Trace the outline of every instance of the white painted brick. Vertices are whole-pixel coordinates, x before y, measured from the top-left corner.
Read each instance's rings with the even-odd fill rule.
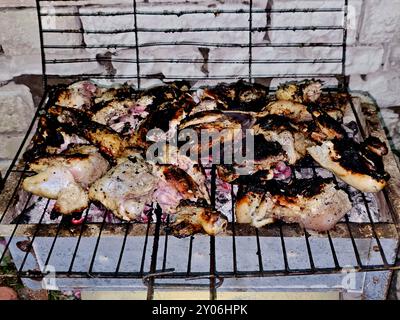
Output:
[[[137,24],[139,29],[146,28],[157,28],[161,29],[166,28],[176,29],[181,28],[214,28],[230,26],[241,27],[248,27],[248,15],[236,14],[221,14],[216,16],[213,14],[190,14],[181,16],[171,15],[137,15]],[[227,42],[234,41],[240,43],[242,39],[234,32],[177,32],[173,33],[157,32],[139,32],[138,39],[140,44],[151,42],[158,42],[195,41],[202,42],[206,41],[213,42]],[[132,16],[111,17],[101,17],[85,16],[81,17],[84,29],[100,29],[104,30],[123,29],[133,29],[134,25]],[[107,44],[114,43],[135,45],[135,40],[134,33],[126,33],[115,35],[107,35],[85,34],[85,41],[88,45],[97,44]],[[147,6],[141,6],[142,10],[155,10],[159,11],[168,10],[177,10],[176,5],[166,5],[161,8],[157,7]],[[102,9],[109,12],[120,11],[131,11],[131,7],[111,7]],[[204,9],[203,5],[185,5],[186,10]],[[80,12],[92,12],[99,8],[82,8]],[[233,9],[238,7],[237,6],[218,6],[220,7]]]
[[[0,42],[6,55],[16,55],[36,53],[39,52],[39,44],[40,46],[39,38],[38,23],[35,9],[14,10],[8,9],[0,11]]]
[[[1,0],[0,4],[0,8],[29,7],[36,7],[36,0]],[[128,4],[132,4],[132,0],[96,0],[95,3],[101,5],[111,5]],[[65,1],[53,1],[43,2],[42,0],[41,5],[43,7],[51,6],[58,7],[64,6],[66,5]],[[92,0],[83,0],[79,1],[74,1],[74,5],[81,6],[89,5],[93,5],[94,1]],[[137,0],[139,3],[145,0]]]
[[[42,27],[44,30],[49,29],[47,30],[59,29],[63,30],[70,29],[75,30],[80,29],[81,25],[80,18],[75,16],[43,16],[42,19]],[[83,41],[83,35],[79,33],[43,33],[43,39],[45,45],[53,45],[57,44],[70,45],[81,45]],[[42,11],[43,12],[51,14],[57,13],[61,13],[78,12],[77,7],[71,6],[67,8],[51,7],[53,8],[43,8]],[[46,49],[46,53],[51,52],[57,52],[58,49]]]
[[[0,138],[0,159],[5,160],[9,159],[13,159],[21,143],[24,136],[24,135],[13,136],[7,135],[1,135]]]
[[[373,73],[377,71],[382,67],[384,52],[383,46],[362,46],[358,47],[347,47],[346,72],[349,74],[364,74]]]
[[[360,34],[360,41],[363,43],[379,43],[395,41],[400,41],[400,18],[399,14],[400,10],[400,0],[366,0],[365,4],[366,6],[365,14],[363,23],[363,27]]]
[[[400,68],[400,43],[397,43],[390,48],[389,59],[389,68]]]
[[[400,101],[399,99],[400,85],[400,73],[397,71],[389,71],[385,72],[379,72],[368,74],[364,80],[359,76],[355,75],[351,77],[350,86],[350,90],[360,90],[367,91],[377,100],[379,107],[386,107],[395,105],[399,105]]]
[[[36,5],[36,1],[34,0],[2,0],[0,3],[0,8],[5,8],[22,7],[35,7]]]
[[[299,13],[271,13],[271,26],[321,26],[326,25],[343,26],[343,12],[331,12]],[[273,1],[273,9],[313,8],[342,8],[343,2],[335,0],[302,0],[298,1],[288,0]],[[354,44],[356,40],[357,28],[360,17],[362,0],[349,0],[347,23],[347,44]],[[325,32],[314,33],[310,32],[300,37],[304,37],[304,42],[312,41],[316,43],[318,39],[325,41],[335,41],[330,38],[331,32],[327,31]],[[254,26],[265,26],[266,18],[266,13],[258,13],[253,14]],[[272,35],[270,37],[272,41],[282,39],[288,40],[293,39],[288,35],[283,35],[278,31],[276,36]],[[263,0],[253,0],[253,8],[265,8],[267,2]],[[342,42],[342,37],[340,37],[338,42]]]
[[[5,176],[7,170],[11,164],[11,160],[0,160],[0,172],[3,176],[4,178],[4,174]]]
[[[132,15],[123,15],[121,16],[81,16],[81,20],[84,30],[102,30],[106,31],[115,30],[134,29],[134,20]],[[84,40],[87,45],[120,44],[135,45],[135,37],[133,32],[128,33],[108,34],[84,34]],[[122,6],[124,7],[107,7],[102,10],[112,12],[132,11],[131,7]],[[90,13],[99,11],[99,7],[84,7],[79,9],[80,13]]]
[[[34,107],[32,97],[29,88],[24,85],[18,85],[14,83],[10,83],[0,88],[0,133],[15,132],[25,132],[29,125],[34,115]]]
[[[41,74],[42,71],[41,66],[41,60],[40,56],[37,52],[36,54],[26,55],[4,56],[0,56],[0,82],[12,79],[14,77],[23,74]]]

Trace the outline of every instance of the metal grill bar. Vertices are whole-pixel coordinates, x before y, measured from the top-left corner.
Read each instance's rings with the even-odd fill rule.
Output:
[[[242,14],[250,13],[251,10],[245,9],[231,10],[233,9],[210,9],[206,10],[186,10],[174,11],[164,10],[160,11],[140,10],[136,12],[137,15],[160,15],[164,16],[169,15],[180,16],[196,14],[212,14],[216,15],[221,14]],[[282,9],[267,9],[252,9],[252,13],[315,13],[319,12],[322,13],[343,12],[343,8],[304,8]],[[40,12],[40,16],[86,16],[115,16],[134,15],[135,11],[107,12],[109,11],[99,11],[97,12]]]
[[[207,60],[208,63],[215,64],[247,64],[251,63],[258,64],[264,64],[268,63],[275,64],[291,64],[304,63],[308,64],[325,63],[341,63],[341,59],[274,59],[276,60],[268,59],[257,59],[253,60],[249,58],[249,60],[217,59],[213,59]],[[117,58],[113,59],[97,58],[79,58],[73,59],[49,59],[44,62],[47,64],[57,64],[80,63],[84,62],[88,63],[95,62],[102,62],[109,61],[121,63],[131,63],[136,62],[136,59],[125,59]],[[204,63],[204,60],[200,59],[143,59],[139,60],[139,63],[147,64],[148,63],[170,63],[183,64]]]
[[[282,228],[282,224],[280,222],[279,227],[279,231],[281,243],[281,245],[283,257],[285,269],[285,273],[287,273],[290,271],[289,267],[287,254],[285,242]]]
[[[362,263],[358,249],[354,238],[352,232],[351,227],[349,223],[349,218],[347,214],[345,216],[345,220],[348,230],[352,244],[352,246],[354,250],[355,255],[358,266],[358,267],[362,268],[363,267],[363,263]]]
[[[335,269],[339,270],[341,268],[339,264],[335,248],[329,231],[327,233],[330,247],[331,249],[332,257],[335,265]]]
[[[22,180],[24,177],[25,176],[23,172],[22,172],[15,188],[10,199],[7,203],[6,207],[3,212],[0,218],[0,224],[2,223],[4,218],[10,207],[12,202],[16,195],[18,191],[21,184]],[[3,181],[0,182],[0,183],[1,184]],[[0,190],[1,192],[1,187]],[[0,260],[1,262],[1,258]]]
[[[157,263],[158,246],[159,242],[160,229],[162,217],[162,213],[161,209],[157,204],[157,208],[155,210],[156,218],[157,216],[154,235],[153,244],[153,248],[151,258],[150,270],[150,274],[152,275],[156,273]],[[148,284],[147,298],[148,300],[152,300],[154,296],[154,287],[155,279],[154,277],[150,277]]]
[[[286,26],[280,27],[257,27],[253,28],[241,27],[234,27],[230,28],[226,27],[190,28],[146,28],[128,29],[106,30],[66,29],[43,29],[42,32],[45,33],[70,33],[93,34],[110,34],[133,33],[137,32],[158,33],[177,33],[200,32],[254,32],[277,31],[306,31],[329,30],[344,30],[344,28],[340,26],[300,26],[296,27]]]
[[[71,261],[69,266],[68,273],[69,274],[73,273],[72,272],[72,269],[74,265],[76,257],[78,251],[82,236],[85,225],[86,224],[90,209],[91,205],[90,203],[89,206],[87,210],[85,210],[84,215],[84,220],[81,226],[79,235],[75,246]]]
[[[192,259],[193,245],[194,237],[192,236],[190,237],[189,248],[188,255],[187,270],[186,274],[188,278],[191,274],[191,265]]]
[[[263,266],[262,253],[260,242],[258,229],[256,227],[255,233],[256,231],[256,237],[257,249],[256,253],[258,257],[259,270],[261,274],[262,274],[264,270]]]
[[[170,217],[171,216],[167,215],[166,228],[164,244],[164,252],[163,256],[162,271],[164,272],[166,269],[167,256],[168,246],[169,227],[170,221]]]
[[[230,185],[231,191],[231,198],[232,208],[231,206],[232,218],[231,222],[232,224],[232,254],[233,262],[232,260],[233,266],[233,272],[236,276],[237,272],[237,261],[236,242],[235,222],[236,213],[235,210],[236,197],[234,191],[234,185],[232,184]]]
[[[10,238],[6,245],[0,258],[0,262],[2,262],[9,248],[9,246],[15,234],[20,221],[22,220],[22,214],[27,208],[30,201],[32,197],[32,195],[29,195],[27,200],[20,215],[17,217],[17,221],[15,226],[10,236]],[[12,200],[11,198],[10,202]],[[15,195],[15,192],[14,193]]]
[[[304,235],[306,243],[308,256],[310,264],[310,266],[311,270],[315,270],[315,266],[314,261],[310,244],[309,239],[310,235],[311,236],[307,231],[308,230],[304,229]]]
[[[119,48],[124,49],[129,48],[133,49],[137,47],[142,48],[146,47],[179,46],[191,46],[214,47],[219,47],[248,48],[248,43],[244,44],[238,43],[231,43],[227,42],[221,43],[199,42],[193,41],[181,41],[179,42],[151,42],[139,44],[138,46],[134,45],[114,44],[82,45],[70,45],[48,44],[43,46],[44,49],[94,49],[98,48],[115,49]],[[325,43],[321,42],[313,43],[306,43],[301,42],[297,43],[253,43],[252,46],[253,48],[268,47],[290,47],[294,48],[321,47],[342,47],[342,43]]]
[[[253,61],[252,54],[252,47],[253,49],[252,42],[252,29],[253,31],[252,19],[253,1],[251,0],[249,2],[249,19],[248,17],[249,22],[248,45],[249,55],[248,62],[249,72],[248,74],[249,82],[252,82],[252,65]]]
[[[215,245],[215,236],[210,236],[210,300],[214,300],[217,298],[216,287],[215,277],[216,275],[216,268]],[[216,193],[216,166],[212,164],[211,173],[211,186],[210,195],[211,205],[215,207]]]
[[[125,234],[123,239],[121,248],[117,264],[115,272],[117,275],[120,269],[121,264],[124,253],[126,243],[128,234],[129,234],[130,226],[131,228],[131,224],[132,223],[128,222],[126,224],[126,229]]]
[[[385,265],[389,264],[388,263],[382,246],[379,238],[375,229],[375,224],[372,218],[372,217],[369,206],[364,194],[362,192],[361,195],[365,204],[366,204],[366,208],[368,216],[372,229],[373,235],[377,244],[384,266]]]
[[[140,59],[138,43],[139,44],[138,36],[138,32],[137,13],[137,5],[136,0],[133,0],[134,21],[135,44],[136,62],[136,70],[137,78],[136,76],[138,89],[142,88],[141,87],[140,68]]]
[[[88,274],[90,275],[92,272],[98,249],[98,248],[100,241],[102,232],[106,221],[107,211],[105,211],[103,215],[103,221],[102,221],[98,236],[96,240],[96,242],[93,253],[89,268]]]
[[[37,225],[35,229],[34,235],[33,235],[32,239],[27,246],[25,254],[20,267],[18,273],[21,273],[23,269],[29,254],[32,252],[33,248],[33,244],[36,238],[38,232],[42,224],[43,219],[48,207],[48,206],[50,202],[50,198],[46,203],[45,210],[43,210],[43,212]]]
[[[146,253],[148,242],[149,233],[150,229],[151,217],[152,211],[150,211],[148,216],[148,220],[146,232],[145,239],[143,247],[143,251],[142,256],[140,269],[140,273],[143,277],[144,271],[144,267],[146,255]]]
[[[62,227],[64,223],[63,221],[64,219],[64,217],[63,217],[59,224],[58,223],[56,234],[53,239],[52,242],[51,246],[49,250],[49,252],[45,261],[45,266],[49,265],[49,262],[54,249],[54,247],[58,238],[58,236]]]
[[[138,76],[141,79],[151,79],[174,80],[183,80],[185,79],[189,81],[192,80],[238,80],[243,78],[246,76],[236,75],[232,75],[210,76],[207,77],[203,76],[194,76],[174,75],[168,76],[157,74],[146,74]],[[283,78],[281,79],[290,78],[317,78],[315,77],[324,78],[337,78],[337,75],[327,74],[253,74],[253,77],[266,78]],[[78,80],[99,79],[109,79],[109,75],[99,74],[84,74],[58,75],[53,75],[49,74],[48,77],[55,77],[59,79],[74,79]],[[133,79],[137,77],[136,75],[114,75],[112,79]]]

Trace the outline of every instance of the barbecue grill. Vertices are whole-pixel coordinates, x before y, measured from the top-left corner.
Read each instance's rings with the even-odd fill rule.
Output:
[[[258,229],[236,223],[233,212],[227,233],[217,237],[198,235],[183,239],[172,238],[168,232],[168,220],[163,223],[160,210],[156,210],[147,224],[129,223],[109,223],[105,213],[100,221],[89,222],[92,205],[83,214],[83,224],[77,225],[65,224],[65,218],[48,221],[51,200],[21,196],[20,187],[23,178],[31,174],[20,157],[36,128],[38,117],[46,108],[53,85],[86,79],[107,83],[130,81],[138,90],[169,80],[189,80],[197,87],[242,79],[268,85],[272,94],[278,83],[294,79],[316,78],[326,81],[325,95],[330,96],[337,91],[347,93],[361,139],[371,133],[387,142],[378,117],[378,107],[366,93],[349,93],[346,72],[346,46],[348,34],[348,0],[321,3],[315,1],[314,7],[302,7],[294,1],[286,1],[273,6],[253,0],[221,4],[183,3],[179,8],[166,4],[160,10],[158,6],[133,0],[118,9],[98,6],[82,6],[85,1],[37,1],[43,78],[43,97],[32,117],[32,122],[15,158],[5,175],[0,196],[0,235],[6,238],[6,244],[0,259],[0,266],[8,251],[12,255],[17,274],[29,287],[74,288],[144,291],[150,300],[160,292],[171,290],[196,290],[209,293],[209,299],[221,298],[226,291],[337,291],[346,294],[356,293],[366,298],[384,298],[393,272],[400,267],[396,259],[399,241],[400,192],[398,188],[400,176],[393,153],[385,157],[385,166],[392,178],[385,189],[376,195],[349,190],[355,209],[331,231],[322,233],[309,232],[296,225],[276,223]],[[315,177],[325,172],[310,162],[294,169],[294,178],[307,174]],[[57,20],[78,16],[83,22],[81,29],[63,29]],[[211,201],[215,205],[217,189],[215,168],[211,166]],[[67,42],[75,34],[84,35],[81,44]],[[297,24],[296,15],[307,16],[308,25]],[[24,219],[27,212],[32,213],[30,222]],[[236,194],[232,190],[232,211]],[[278,59],[273,52],[283,52]],[[71,72],[65,74],[66,64]]]

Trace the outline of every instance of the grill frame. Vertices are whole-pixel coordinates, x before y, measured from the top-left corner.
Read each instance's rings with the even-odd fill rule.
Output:
[[[45,209],[38,224],[32,225],[22,224],[19,216],[15,224],[2,224],[9,208],[15,200],[18,188],[25,174],[29,174],[26,165],[20,162],[19,158],[35,128],[40,113],[46,109],[54,77],[46,72],[48,65],[66,63],[88,63],[100,60],[81,59],[68,60],[46,59],[46,49],[79,49],[61,45],[56,47],[44,44],[44,34],[50,31],[42,28],[42,18],[49,15],[60,16],[83,15],[79,12],[43,14],[41,10],[41,3],[52,2],[37,0],[37,7],[40,35],[44,94],[16,156],[5,175],[2,196],[9,200],[0,217],[0,235],[8,238],[6,249],[0,258],[2,262],[14,238],[29,237],[22,262],[17,269],[17,275],[22,278],[41,279],[49,274],[46,270],[23,269],[34,247],[35,239],[39,237],[51,237],[52,241],[44,266],[49,264],[58,238],[63,237],[78,237],[68,270],[55,273],[57,278],[141,279],[147,288],[147,299],[153,299],[156,288],[189,287],[209,290],[211,299],[217,299],[217,290],[223,283],[224,278],[243,278],[331,274],[343,272],[344,267],[339,264],[333,239],[342,237],[345,232],[351,241],[357,264],[353,269],[358,272],[368,272],[400,269],[400,263],[396,261],[389,262],[380,240],[380,234],[397,240],[396,246],[398,249],[399,227],[398,221],[399,211],[391,205],[399,192],[393,181],[399,178],[399,171],[392,171],[392,181],[382,194],[387,203],[392,219],[392,223],[375,223],[372,219],[365,196],[362,197],[371,222],[364,224],[350,223],[347,215],[344,223],[339,223],[337,230],[325,233],[330,245],[333,262],[332,267],[322,268],[316,266],[309,240],[310,236],[307,231],[280,223],[258,229],[237,225],[233,219],[229,227],[230,232],[226,236],[231,237],[233,254],[232,272],[219,272],[216,263],[216,240],[214,236],[209,237],[209,269],[201,272],[191,270],[194,237],[190,238],[186,272],[177,272],[167,267],[168,233],[164,230],[160,212],[156,210],[156,222],[143,225],[131,223],[107,224],[105,214],[101,223],[87,223],[90,207],[86,210],[83,224],[73,230],[69,226],[62,223],[54,225],[42,224]],[[168,28],[164,30],[138,28],[136,16],[150,14],[176,15],[193,14],[221,13],[249,14],[249,27],[242,30],[249,32],[247,46],[225,43],[220,46],[249,47],[248,60],[237,61],[232,59],[222,59],[225,64],[241,63],[248,64],[248,81],[254,82],[252,66],[256,63],[272,64],[284,61],[269,60],[259,61],[253,59],[252,49],[258,45],[252,42],[252,33],[274,28],[252,28],[252,14],[261,10],[253,8],[253,0],[249,1],[248,9],[234,11],[214,9],[206,10],[185,10],[165,12],[138,10],[136,0],[133,0],[131,12],[112,12],[97,14],[97,16],[119,16],[124,14],[134,16],[133,29],[125,31],[134,33],[137,44],[139,32],[171,32]],[[300,60],[287,60],[286,63],[331,63],[340,61],[341,73],[323,74],[322,77],[337,79],[337,86],[327,89],[326,94],[338,91],[348,93],[349,101],[356,119],[360,133],[364,138],[367,132],[358,112],[348,91],[348,79],[346,75],[346,53],[348,0],[343,0],[343,6],[339,12],[343,13],[343,25],[339,27],[343,32],[343,43],[306,43],[278,44],[270,43],[265,46],[321,47],[342,47],[342,59]],[[138,89],[144,79],[161,79],[158,75],[140,74],[140,68],[142,63],[193,63],[198,61],[179,59],[166,59],[157,61],[153,59],[140,59],[140,48],[145,45],[134,45],[130,47],[136,50],[136,58],[119,61],[136,65],[137,75],[120,75],[90,74],[59,76],[57,80],[111,79],[115,80],[136,78]],[[116,269],[108,272],[97,272],[93,270],[101,238],[119,234],[122,238],[120,253],[116,263]],[[294,230],[292,236],[305,238],[310,267],[301,269],[291,269],[289,265],[284,232],[288,229]],[[249,235],[255,238],[258,261],[258,270],[244,271],[238,270],[236,245],[237,237]],[[145,235],[139,271],[135,272],[121,272],[120,268],[128,237]],[[270,270],[263,263],[262,251],[260,237],[276,237],[280,239],[284,268],[279,270]],[[382,260],[382,264],[366,265],[360,259],[356,239],[369,236],[376,241]],[[95,246],[91,256],[88,270],[80,272],[73,270],[81,240],[86,237],[95,237]],[[261,13],[332,12],[337,12],[339,8],[275,9],[267,8]],[[321,74],[277,74],[260,76],[256,78],[280,79],[293,78],[320,78]],[[173,77],[163,76],[162,80],[222,80],[239,79],[235,76],[213,77],[204,76],[194,77]],[[376,114],[369,114],[368,119],[370,126],[369,131],[385,137]],[[216,192],[215,169],[212,167],[211,200],[214,206]],[[50,33],[91,33],[87,30],[63,30],[55,29]],[[188,284],[188,280],[206,280],[208,284]],[[163,250],[162,267],[157,266],[157,256]],[[189,30],[185,29],[176,32],[204,32],[203,28]],[[216,31],[239,31],[233,28],[225,27]],[[16,187],[9,191],[7,184],[16,182]],[[174,284],[159,282],[168,279],[176,280]],[[164,237],[164,248],[159,247],[160,237]],[[385,161],[395,161],[391,152]],[[150,267],[146,270],[146,258],[150,259]],[[288,26],[282,30],[287,31],[297,28]],[[149,45],[162,46],[166,43],[154,43]],[[184,42],[179,45],[191,45],[194,43]],[[99,45],[98,48],[109,48],[110,44],[106,46]],[[318,173],[312,164],[314,176]],[[218,63],[222,61],[213,60],[208,63]],[[204,42],[195,45],[208,46]],[[111,33],[118,33],[122,30],[115,30]],[[147,252],[151,246],[150,258]],[[97,33],[105,33],[98,29]],[[319,27],[309,27],[315,30]],[[209,27],[207,31],[215,30]],[[16,180],[15,175],[20,175]]]

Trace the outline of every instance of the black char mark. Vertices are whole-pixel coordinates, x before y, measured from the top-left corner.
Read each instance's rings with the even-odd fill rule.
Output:
[[[382,156],[375,153],[368,149],[368,141],[372,141],[367,139],[364,143],[360,144],[350,139],[343,139],[339,140],[333,140],[335,151],[340,157],[337,161],[345,168],[355,173],[359,173],[368,175],[376,179],[383,179],[387,180],[390,178],[389,174],[385,172],[384,167]]]
[[[297,179],[287,183],[277,180],[259,181],[258,185],[254,183],[254,182],[248,185],[243,185],[239,188],[238,197],[240,198],[248,192],[264,193],[268,192],[272,195],[280,195],[288,197],[293,197],[302,196],[306,198],[311,198],[321,193],[324,187],[328,184],[333,182],[333,178],[327,178],[315,177],[317,178],[305,179]]]
[[[263,135],[257,135],[255,136],[254,137],[254,160],[260,160],[265,159],[271,156],[277,156],[284,153],[282,147],[278,142],[274,141],[267,141]]]

